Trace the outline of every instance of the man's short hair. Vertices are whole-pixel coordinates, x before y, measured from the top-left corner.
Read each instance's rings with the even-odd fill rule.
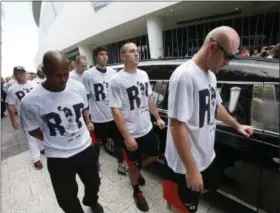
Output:
[[[100,53],[98,52],[105,51],[108,53],[108,48],[105,46],[100,46],[96,47],[93,51],[93,56],[95,57]]]
[[[84,56],[77,56],[75,60],[76,63],[79,64],[81,60],[86,60],[86,57]]]
[[[128,42],[126,43],[121,47],[120,52],[121,54],[125,53],[127,49],[127,45],[131,44],[135,44],[136,46],[136,44],[132,42]]]

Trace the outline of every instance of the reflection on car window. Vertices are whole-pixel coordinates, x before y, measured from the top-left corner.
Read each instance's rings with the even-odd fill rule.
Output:
[[[256,128],[272,132],[279,133],[279,123],[278,125],[279,119],[279,86],[271,85],[255,85],[254,87],[252,103],[251,121],[251,125]]]
[[[223,105],[228,111],[229,109],[231,93],[233,88],[236,87],[240,88],[240,93],[236,103],[235,109],[231,114],[239,123],[248,125],[249,123],[250,125],[250,119],[251,101],[252,97],[253,85],[228,84],[218,83],[217,85],[217,89],[221,96]]]
[[[163,109],[164,109],[164,103],[168,85],[168,81],[166,80],[159,80],[155,81],[151,81],[151,85],[155,85],[153,87],[153,96],[155,101],[158,108]]]

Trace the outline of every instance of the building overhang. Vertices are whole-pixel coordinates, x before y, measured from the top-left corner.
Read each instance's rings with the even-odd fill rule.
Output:
[[[41,8],[42,1],[33,1],[32,3],[32,7],[33,17],[35,22],[38,27],[39,27],[40,22],[40,18]]]

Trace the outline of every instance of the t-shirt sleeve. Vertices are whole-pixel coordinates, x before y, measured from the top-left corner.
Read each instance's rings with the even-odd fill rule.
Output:
[[[32,131],[36,129],[41,128],[42,124],[42,121],[38,113],[34,108],[29,105],[31,104],[24,101],[22,101],[20,105],[21,112],[20,113],[20,120],[21,126],[26,132]]]
[[[190,76],[184,75],[185,76],[179,75],[178,76],[174,76],[176,77],[170,81],[169,90],[168,111],[168,116],[175,119],[180,121],[186,123],[191,119],[193,112],[194,108],[193,95],[193,83]]]
[[[113,108],[121,108],[122,106],[121,94],[120,89],[116,80],[114,79],[112,79],[109,85],[108,98],[109,96],[109,106]]]
[[[147,87],[148,91],[148,96],[152,95],[153,93],[150,82],[148,74],[145,72],[145,74],[147,79],[148,85],[148,89]]]
[[[17,98],[14,93],[11,87],[10,87],[7,92],[6,103],[9,105],[16,105],[16,100],[17,102],[16,98]]]

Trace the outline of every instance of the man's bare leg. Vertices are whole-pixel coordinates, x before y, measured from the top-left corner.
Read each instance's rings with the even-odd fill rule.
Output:
[[[158,156],[152,156],[154,157],[146,156],[148,157],[144,157],[142,162],[143,162],[142,166],[144,167],[153,162],[157,160],[158,158]]]
[[[182,211],[177,208],[173,205],[171,205],[171,209],[172,213],[184,213]]]

